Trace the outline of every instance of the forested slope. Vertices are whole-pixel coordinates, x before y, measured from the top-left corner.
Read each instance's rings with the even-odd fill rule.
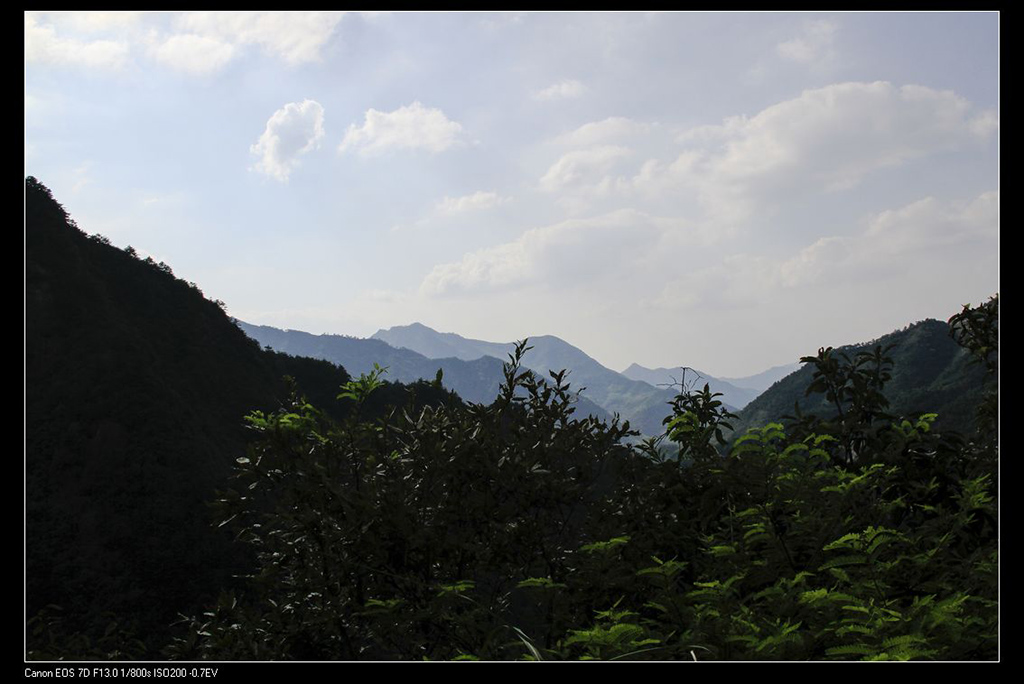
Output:
[[[53,603],[48,619],[60,619],[59,630],[101,635],[112,622],[129,623],[155,649],[178,613],[217,593],[243,565],[247,554],[228,543],[231,535],[213,527],[209,507],[217,488],[224,487],[237,457],[244,454],[248,434],[242,419],[252,409],[272,410],[288,400],[290,389],[283,376],[292,376],[308,397],[340,417],[335,397],[349,373],[332,363],[267,352],[243,333],[215,302],[205,298],[195,285],[175,278],[169,267],[112,246],[103,237],[83,234],[44,185],[29,177],[25,196],[25,381],[26,595],[28,617]]]
[[[984,370],[972,362],[971,354],[952,339],[948,322],[926,319],[873,341],[839,348],[836,353],[852,356],[877,346],[890,347],[893,361],[892,378],[886,383],[886,393],[892,411],[905,415],[928,412],[937,413],[936,426],[969,434],[975,427],[975,411],[983,392]],[[739,412],[739,420],[735,421],[736,435],[742,435],[748,427],[753,427],[794,414],[798,404],[800,412],[821,415],[830,411],[830,401],[823,395],[807,395],[806,390],[811,382],[813,366],[805,364],[801,369],[778,381]]]

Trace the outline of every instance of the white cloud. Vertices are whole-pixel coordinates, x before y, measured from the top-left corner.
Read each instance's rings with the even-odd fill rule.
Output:
[[[820,301],[844,301],[861,292],[860,308],[896,292],[931,290],[954,301],[970,292],[999,287],[995,272],[998,234],[998,192],[987,192],[968,202],[942,201],[929,197],[892,210],[881,211],[865,222],[862,229],[849,235],[824,235],[786,255],[733,254],[702,268],[683,270],[653,291],[658,294],[640,299],[640,306],[663,311],[682,310],[697,306],[707,309],[772,307],[781,301],[794,308],[814,308]]]
[[[391,112],[383,112],[373,109],[368,109],[362,126],[350,125],[339,148],[340,153],[356,148],[362,156],[370,155],[392,149],[423,149],[430,152],[441,152],[461,142],[462,126],[457,122],[450,120],[440,109],[426,108],[418,100]]]
[[[671,164],[651,160],[629,185],[632,189],[652,194],[676,193],[687,189],[697,196],[710,216],[728,217],[728,221],[740,221],[765,204],[779,204],[798,196],[825,191],[842,191],[856,186],[867,176],[882,169],[901,166],[936,153],[958,149],[989,136],[997,126],[993,112],[974,110],[968,101],[954,93],[913,85],[897,87],[887,82],[837,84],[804,92],[798,97],[769,107],[752,117],[731,117],[718,126],[699,126],[677,138],[686,148]]]
[[[465,254],[460,261],[435,266],[422,282],[419,293],[427,297],[463,293],[486,292],[508,288],[535,286],[555,291],[603,284],[602,291],[618,292],[628,285],[621,280],[624,273],[644,273],[651,259],[674,260],[675,248],[692,239],[686,221],[656,216],[632,209],[622,209],[601,216],[567,220],[556,224],[527,230],[517,240]]]
[[[576,98],[582,95],[587,91],[587,87],[581,81],[569,79],[570,80],[562,80],[543,89],[532,92],[533,99],[541,101],[545,101]]]
[[[268,121],[265,130],[256,144],[252,145],[250,152],[259,157],[255,169],[280,181],[286,182],[292,170],[297,166],[300,156],[318,147],[324,135],[323,121],[324,117],[323,107],[317,102],[307,99],[300,103],[290,103],[275,112]]]
[[[146,12],[136,11],[75,11],[73,12],[61,12],[56,15],[51,15],[62,24],[66,25],[77,31],[88,32],[99,32],[115,30],[131,29],[137,27],[146,16]]]
[[[186,73],[202,75],[216,72],[247,46],[257,46],[267,53],[292,65],[319,61],[344,12],[193,12],[173,14],[169,24],[164,13],[127,12],[26,12],[26,62],[115,69],[126,67],[133,53],[139,47],[158,63]],[[116,39],[93,39],[93,34],[106,33]]]
[[[587,146],[630,137],[648,132],[651,128],[650,124],[635,121],[625,117],[610,117],[603,120],[587,123],[574,130],[559,137],[556,141],[561,144],[577,146]]]
[[[972,119],[970,123],[971,132],[980,139],[986,139],[998,131],[998,117],[996,111],[990,110],[981,113]]]
[[[193,34],[174,34],[151,48],[150,54],[158,62],[176,70],[195,75],[201,75],[213,73],[224,67],[236,54],[235,46],[215,38]]]
[[[121,69],[127,65],[130,52],[128,43],[124,41],[102,40],[85,41],[58,35],[56,28],[51,24],[40,24],[35,14],[30,12],[25,14],[25,58],[27,63],[34,63],[64,66],[79,66],[87,68]]]
[[[850,257],[856,244],[856,239],[834,236],[820,238],[810,245],[802,249],[795,255],[778,265],[772,276],[772,286],[781,285],[789,288],[813,284],[827,274],[834,277],[837,269],[841,268]]]
[[[819,64],[834,59],[834,36],[838,28],[835,23],[825,20],[815,20],[804,23],[800,34],[796,37],[778,44],[775,49],[778,55],[789,60],[806,64]]]
[[[323,49],[345,13],[339,12],[219,12],[201,11],[187,13],[178,18],[178,25],[186,32],[193,33],[233,44],[258,45],[271,54],[281,58],[292,65],[320,60]]]
[[[795,170],[802,179],[814,180],[826,188],[855,186],[867,173],[886,167],[897,166],[938,151],[952,149],[964,144],[976,123],[969,102],[951,92],[910,85],[897,88],[886,82],[846,83],[804,92],[800,97],[768,108],[742,125],[737,122],[725,149],[712,161],[718,173],[728,178],[740,180]]]
[[[945,202],[928,197],[896,210],[882,212],[870,220],[864,235],[864,242],[871,245],[873,253],[884,252],[900,255],[918,253],[929,250],[960,246],[980,240],[994,243],[998,228],[998,192],[992,191],[981,195],[968,204]]]
[[[743,134],[743,129],[748,125],[748,118],[744,116],[732,116],[724,119],[722,124],[699,125],[685,130],[676,136],[676,143],[688,146],[707,146],[724,144],[732,138]]]
[[[420,287],[420,293],[427,296],[435,296],[453,293],[477,291],[483,289],[491,289],[520,284],[533,277],[527,246],[521,241],[508,243],[466,254],[460,262],[436,265],[425,278]]]
[[[870,279],[886,280],[916,273],[930,273],[935,280],[947,279],[959,270],[958,265],[969,252],[991,255],[994,263],[998,230],[998,192],[987,192],[968,203],[942,201],[929,197],[894,210],[883,211],[871,218],[861,233],[850,237],[824,236],[778,266],[779,284],[788,288],[813,285],[817,287],[826,281],[838,286]]]
[[[631,151],[626,147],[611,145],[603,145],[568,152],[554,163],[540,180],[541,189],[551,192],[559,191],[568,186],[584,184],[596,185],[602,181],[617,161],[629,155]]]
[[[444,214],[450,214],[489,209],[509,202],[511,198],[501,196],[494,192],[477,191],[473,194],[454,198],[446,196],[437,205],[437,210]]]

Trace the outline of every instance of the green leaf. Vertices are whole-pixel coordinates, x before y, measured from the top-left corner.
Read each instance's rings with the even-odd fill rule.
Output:
[[[587,544],[580,547],[580,551],[591,553],[605,553],[629,542],[629,536],[620,536],[604,541],[600,541]]]
[[[551,578],[545,577],[537,577],[535,578],[528,578],[519,582],[517,585],[518,588],[541,588],[545,589],[562,588],[566,588],[565,583],[556,583]]]
[[[829,593],[828,589],[821,588],[816,590],[806,591],[801,594],[799,600],[800,603],[806,603],[810,604],[815,603],[827,597]]]

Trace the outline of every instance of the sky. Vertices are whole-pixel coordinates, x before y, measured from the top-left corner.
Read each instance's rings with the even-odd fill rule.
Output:
[[[943,319],[999,291],[999,13],[919,13],[458,13],[26,12],[25,17],[25,172],[49,187],[81,229],[166,264],[246,323],[367,338],[378,329],[415,322],[468,337],[502,342],[555,334],[611,368],[690,366],[719,377],[739,377],[815,354],[819,347],[865,342],[924,318]]]

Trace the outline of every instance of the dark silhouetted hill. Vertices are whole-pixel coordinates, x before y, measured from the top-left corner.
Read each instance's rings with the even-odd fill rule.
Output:
[[[236,458],[245,453],[247,435],[241,418],[252,409],[275,410],[290,394],[283,377],[289,374],[318,407],[337,406],[338,387],[350,378],[344,369],[331,363],[266,352],[242,332],[216,302],[206,299],[196,286],[175,278],[169,267],[112,246],[105,238],[83,234],[44,185],[29,177],[25,197],[25,377],[26,596],[28,618],[50,603],[61,607],[67,630],[101,634],[113,616],[137,626],[138,633],[155,643],[167,642],[162,632],[183,611],[216,594],[245,563],[212,525],[207,505],[227,482]]]

